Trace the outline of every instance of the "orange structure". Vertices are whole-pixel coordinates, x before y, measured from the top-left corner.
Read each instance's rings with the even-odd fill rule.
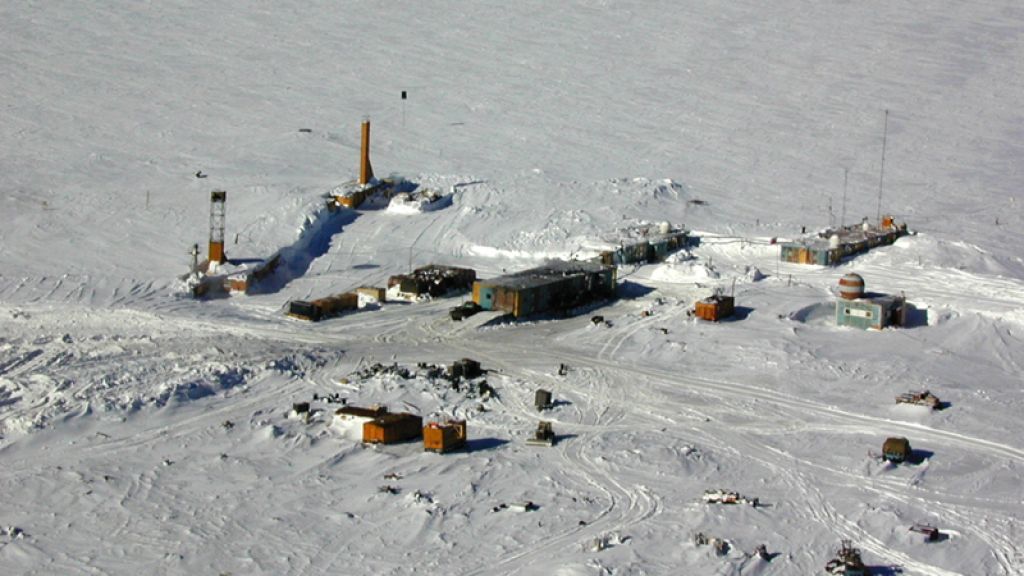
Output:
[[[288,315],[293,317],[316,322],[337,315],[347,310],[355,310],[358,306],[358,294],[350,292],[343,293],[315,300],[310,302],[306,301],[294,300],[289,303]]]
[[[362,122],[361,137],[360,173],[358,183],[364,186],[368,184],[373,178],[373,172],[369,157],[370,135],[370,123],[368,119]]]
[[[457,449],[466,446],[466,420],[451,420],[444,423],[430,422],[423,430],[424,450],[442,453]]]
[[[363,442],[388,444],[401,442],[419,438],[422,434],[422,417],[408,413],[388,413],[363,424]]]
[[[208,258],[209,263],[222,263],[226,261],[226,257],[224,247],[224,236],[226,192],[221,190],[214,190],[211,195],[210,232]]]
[[[696,303],[694,314],[699,318],[710,321],[716,322],[723,318],[729,317],[733,315],[735,311],[734,304],[734,297],[716,294]]]

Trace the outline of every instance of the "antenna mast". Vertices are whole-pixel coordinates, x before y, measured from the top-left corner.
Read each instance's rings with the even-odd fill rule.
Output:
[[[879,226],[881,226],[881,207],[883,187],[884,177],[885,156],[887,141],[887,129],[889,112],[886,108],[885,115],[883,137],[883,146],[882,151],[880,175],[879,192],[877,214],[876,220]]]
[[[842,204],[841,211],[840,224],[840,228],[845,227],[845,217],[846,205],[847,189],[849,168],[844,166],[844,182]]]
[[[829,194],[828,205],[829,226],[830,228],[834,227],[835,221],[833,209],[833,198],[831,194]]]

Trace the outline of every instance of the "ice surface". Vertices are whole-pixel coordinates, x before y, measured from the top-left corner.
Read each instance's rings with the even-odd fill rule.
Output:
[[[1021,116],[1024,9],[1011,0],[926,6],[891,3],[570,1],[471,2],[450,10],[433,3],[281,2],[260,6],[230,0],[216,3],[5,3],[0,9],[0,207],[0,572],[14,574],[412,574],[804,574],[820,572],[841,539],[850,539],[882,574],[1017,574],[1024,570],[1022,533],[1024,262],[1021,258],[1024,121]],[[588,257],[610,232],[662,220],[697,230],[703,245],[663,263],[619,269],[621,299],[572,316],[507,322],[487,312],[453,323],[446,312],[464,298],[381,305],[316,324],[284,317],[286,302],[385,284],[388,277],[428,263],[471,265],[485,279],[559,258]],[[468,420],[469,450],[437,456],[416,443],[364,447],[356,430],[333,422],[334,403],[316,402],[309,423],[288,413],[314,395]],[[782,263],[771,240],[877,215],[883,115],[890,110],[882,209],[919,232],[832,269]],[[251,295],[196,301],[179,295],[193,243],[205,254],[211,189],[226,189],[226,251],[241,263],[282,254],[281,270]],[[383,205],[328,213],[324,194],[356,175],[360,120],[373,121],[372,159],[378,178],[395,172],[421,188],[451,191],[450,205],[396,216]],[[868,332],[835,327],[830,320],[836,280],[850,270],[862,274],[870,291],[905,295],[920,313],[914,328]],[[450,363],[465,356],[481,361],[496,397],[427,377],[352,376],[371,364]],[[736,292],[737,316],[718,325],[695,321],[686,312],[716,289]],[[887,436],[906,436],[919,454],[914,465],[884,466],[871,457]],[[708,507],[699,502],[704,490],[722,486],[759,497],[762,507]],[[934,413],[894,404],[894,395],[925,387],[950,404]],[[551,449],[524,445],[539,420],[551,420],[560,441]],[[929,545],[906,529],[916,522],[932,523],[952,537]],[[695,531],[730,542],[725,557],[692,543]],[[532,407],[537,387],[553,391],[556,407],[540,414]],[[768,564],[751,554],[760,543],[777,556]],[[528,513],[500,507],[535,502]]]

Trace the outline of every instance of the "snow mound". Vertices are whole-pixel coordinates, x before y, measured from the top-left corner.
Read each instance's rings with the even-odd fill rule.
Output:
[[[655,268],[651,274],[651,280],[658,282],[673,283],[691,283],[712,280],[720,278],[719,272],[708,262],[701,260],[679,260],[688,257],[684,254],[677,254],[670,258],[664,263]]]
[[[891,266],[907,269],[934,270],[951,270],[989,276],[1024,278],[1024,263],[1018,258],[1012,259],[998,256],[975,244],[957,240],[946,240],[922,234],[900,238],[890,249],[873,251],[862,257],[861,261],[868,264],[884,261]]]
[[[798,322],[819,325],[834,324],[835,312],[835,304],[831,302],[821,302],[803,307],[787,315],[789,319]]]
[[[452,204],[451,195],[444,195],[439,192],[429,189],[412,192],[404,192],[397,194],[391,199],[387,208],[387,213],[403,215],[413,215],[442,209]]]

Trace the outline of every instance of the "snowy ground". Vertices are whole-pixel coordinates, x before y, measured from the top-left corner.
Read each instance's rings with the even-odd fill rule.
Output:
[[[878,574],[1017,574],[1024,570],[1022,539],[1024,263],[1020,256],[1023,123],[1021,113],[1024,10],[1009,0],[942,5],[776,2],[692,2],[474,2],[453,13],[435,3],[207,3],[74,5],[9,2],[0,8],[0,206],[0,520],[0,572],[15,574],[410,574],[804,574],[820,572],[841,539],[851,539]],[[569,318],[510,322],[487,313],[453,324],[445,312],[463,298],[382,307],[311,325],[282,315],[287,301],[345,291],[430,262],[470,265],[485,277],[587,252],[584,246],[625,225],[666,220],[701,232],[703,246],[662,264],[620,269],[620,299]],[[822,227],[842,214],[843,168],[850,169],[845,222],[876,215],[883,109],[891,110],[883,208],[921,232],[832,269],[779,263],[770,239]],[[364,447],[333,425],[324,402],[308,424],[287,412],[315,394],[469,420],[469,450],[447,455],[424,453],[418,444]],[[286,267],[260,294],[200,302],[179,295],[189,246],[206,238],[209,190],[227,189],[227,252],[236,259],[285,254]],[[326,214],[322,195],[355,173],[359,120],[373,119],[373,167],[452,194],[451,205],[430,213],[394,214],[381,208]],[[835,280],[849,270],[863,275],[871,292],[904,293],[917,310],[912,328],[866,333],[831,323]],[[464,356],[481,360],[496,399],[427,378],[352,377],[370,363],[449,363]],[[686,314],[695,299],[734,286],[740,313],[730,323],[697,323]],[[895,467],[870,458],[887,436],[907,436],[917,462]],[[720,487],[758,498],[764,507],[714,507],[699,502],[704,489]],[[940,412],[893,404],[895,394],[928,387],[950,405]],[[540,419],[552,420],[560,441],[551,449],[524,445]],[[691,542],[696,531],[727,539],[732,548],[724,558]],[[906,529],[916,521],[936,524],[950,539],[930,545]],[[536,388],[552,389],[558,406],[542,415],[531,407]],[[759,543],[778,554],[769,564],[750,554]],[[522,513],[500,506],[526,500],[539,508]]]

